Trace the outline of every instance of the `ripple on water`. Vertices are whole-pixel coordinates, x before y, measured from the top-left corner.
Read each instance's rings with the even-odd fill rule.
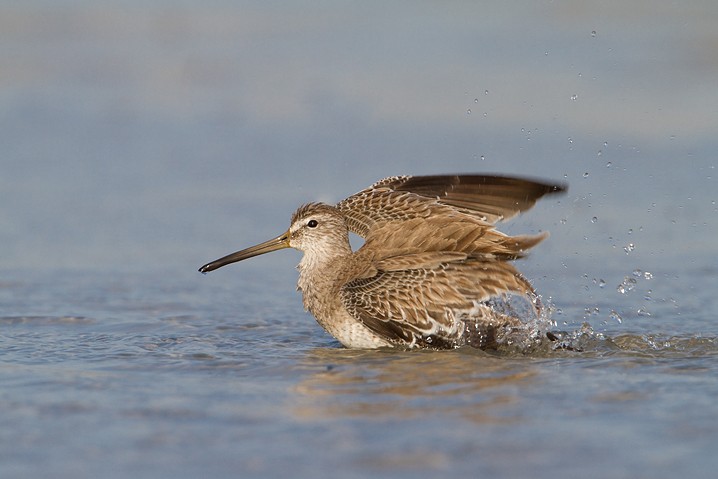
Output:
[[[85,325],[94,324],[96,321],[92,318],[80,316],[7,316],[3,317],[0,317],[0,325]]]
[[[556,331],[549,334],[553,340],[548,342],[549,348],[542,351],[550,355],[565,352],[570,352],[588,357],[614,355],[642,356],[654,358],[707,357],[718,355],[717,338],[713,337],[693,336],[665,336],[657,334],[623,334],[611,335],[595,331],[589,323],[583,323],[580,328],[572,331]]]

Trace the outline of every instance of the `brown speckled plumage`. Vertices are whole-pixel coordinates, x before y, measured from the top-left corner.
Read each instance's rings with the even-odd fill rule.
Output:
[[[508,236],[496,230],[494,225],[532,207],[542,195],[565,191],[565,187],[518,178],[474,175],[444,175],[440,176],[406,176],[386,178],[332,206],[320,203],[303,204],[292,216],[290,230],[274,239],[204,265],[199,271],[208,272],[230,263],[285,247],[293,247],[304,252],[299,268],[298,290],[302,290],[304,305],[325,329],[347,347],[369,348],[382,347],[416,347],[449,348],[466,345],[483,348],[492,347],[502,328],[518,324],[522,319],[509,300],[519,298],[535,316],[540,313],[540,305],[531,285],[508,261],[523,256],[527,250],[545,238],[547,234]],[[349,246],[349,231],[365,238],[364,245],[354,253]]]

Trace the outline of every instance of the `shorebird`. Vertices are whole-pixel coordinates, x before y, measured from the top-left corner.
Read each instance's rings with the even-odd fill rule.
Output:
[[[449,349],[467,345],[483,349],[495,347],[504,333],[523,324],[527,303],[530,315],[540,316],[541,304],[532,286],[509,261],[522,257],[526,251],[544,239],[548,234],[509,236],[495,229],[496,223],[507,220],[532,207],[541,196],[566,191],[566,186],[513,177],[473,175],[440,175],[436,176],[396,176],[383,179],[333,206],[321,203],[308,203],[298,208],[292,216],[289,229],[275,238],[208,263],[198,270],[203,273],[262,254],[289,247],[302,251],[297,289],[302,293],[304,306],[325,330],[347,348],[378,348],[387,347]],[[350,245],[349,232],[364,237],[364,244],[354,252]],[[516,297],[524,306],[516,307]]]

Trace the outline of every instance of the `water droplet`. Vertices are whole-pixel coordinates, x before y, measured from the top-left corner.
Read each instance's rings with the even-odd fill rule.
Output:
[[[600,288],[604,288],[606,284],[606,281],[602,279],[599,279],[599,280],[598,284]]]
[[[481,155],[480,158],[480,160],[484,161],[485,160],[485,156],[483,155]]]
[[[560,221],[561,224],[565,224],[567,223],[567,219],[566,218],[562,218]]]
[[[643,279],[649,280],[653,279],[653,277],[652,273],[648,272],[644,272],[643,277],[645,278]]]
[[[609,160],[606,164],[606,168],[610,168],[612,166],[612,162],[610,161]]]
[[[635,250],[635,246],[633,243],[629,243],[623,248],[626,254],[628,254],[631,252]]]
[[[568,137],[568,141],[571,145],[573,142],[573,141],[571,137]]]
[[[599,157],[602,156],[602,150],[599,149],[597,152],[597,156]]]
[[[591,33],[591,37],[596,37],[597,35],[597,33],[594,29]]]
[[[587,173],[586,171],[583,175],[584,178],[587,178],[589,175],[588,171]]]
[[[608,142],[606,141],[605,140],[603,144],[605,148],[606,147],[608,146]]]
[[[626,294],[631,291],[636,287],[637,282],[635,278],[630,277],[626,276],[620,284],[616,287],[617,292],[621,294]]]
[[[576,94],[572,94],[570,98],[572,101],[576,101],[578,97],[578,95]]]
[[[622,323],[622,317],[614,310],[612,310],[609,315],[609,318],[616,321],[620,324]]]
[[[591,222],[594,223],[596,223],[598,220],[599,219],[595,216],[591,218]]]
[[[467,109],[467,115],[470,115],[471,113],[471,109]]]
[[[475,98],[474,101],[474,103],[478,103],[479,99],[478,101],[478,98]]]
[[[484,94],[487,95],[489,94],[489,90],[487,90],[489,89],[485,90]]]

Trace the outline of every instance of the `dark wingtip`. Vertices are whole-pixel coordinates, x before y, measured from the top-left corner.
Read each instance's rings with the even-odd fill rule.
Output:
[[[549,193],[564,193],[568,191],[569,187],[568,183],[560,183],[556,184],[552,184],[550,188]]]

